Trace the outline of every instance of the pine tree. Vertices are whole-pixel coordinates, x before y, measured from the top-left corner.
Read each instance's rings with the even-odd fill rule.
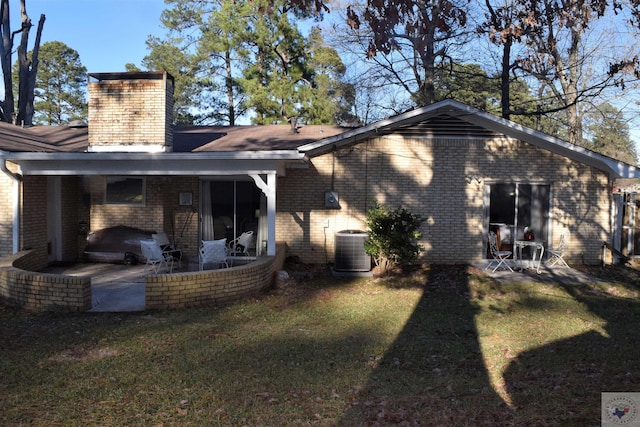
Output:
[[[35,110],[34,120],[36,124],[61,125],[73,120],[81,120],[87,117],[87,107],[85,95],[87,75],[87,69],[82,64],[78,52],[60,41],[53,41],[44,43],[40,48],[39,58],[40,62],[40,67],[36,77],[34,110]]]

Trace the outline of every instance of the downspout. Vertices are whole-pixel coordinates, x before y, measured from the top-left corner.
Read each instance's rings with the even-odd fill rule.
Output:
[[[0,162],[0,170],[12,180],[13,184],[13,200],[12,204],[13,208],[12,241],[12,253],[16,254],[19,250],[20,240],[20,186],[22,182],[22,176],[11,171],[7,167],[7,161],[5,157]]]

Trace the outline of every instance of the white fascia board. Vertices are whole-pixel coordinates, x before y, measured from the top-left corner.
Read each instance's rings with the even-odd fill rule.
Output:
[[[9,160],[17,162],[21,160],[79,160],[83,161],[88,160],[102,161],[131,159],[134,160],[152,160],[163,159],[176,161],[177,160],[226,160],[249,159],[276,160],[300,160],[304,157],[299,154],[297,150],[274,150],[272,151],[230,151],[208,152],[168,153],[143,153],[113,152],[91,153],[85,152],[81,153],[75,152],[14,152],[0,151],[0,157]]]
[[[124,152],[131,153],[133,152],[138,153],[156,153],[165,152],[167,147],[164,145],[150,145],[128,145],[124,146],[118,145],[92,145],[87,148],[87,152],[104,153]]]
[[[347,144],[351,144],[372,137],[381,132],[388,132],[405,125],[424,121],[430,117],[444,113],[449,113],[465,121],[536,146],[607,172],[612,178],[640,178],[640,168],[627,164],[553,137],[503,118],[476,109],[465,104],[450,100],[441,102],[404,113],[389,119],[384,120],[312,143],[301,146],[297,149],[307,157],[325,153]]]
[[[612,178],[640,178],[640,169],[636,167],[573,144],[499,117],[493,116],[483,112],[477,112],[461,118],[469,122],[536,146],[571,159],[588,165],[609,173]]]
[[[4,157],[20,166],[22,175],[218,175],[259,174],[274,172],[282,174],[289,163],[304,163],[303,156],[295,151],[261,153],[257,152],[217,153],[108,153],[0,153],[0,158]]]

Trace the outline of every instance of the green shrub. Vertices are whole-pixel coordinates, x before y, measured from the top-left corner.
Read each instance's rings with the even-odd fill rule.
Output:
[[[414,214],[403,208],[392,210],[376,202],[367,212],[366,224],[368,228],[369,238],[365,245],[365,250],[372,258],[383,274],[397,266],[404,266],[416,260],[421,249],[420,245],[415,241],[420,238],[419,228],[426,219],[418,215]]]

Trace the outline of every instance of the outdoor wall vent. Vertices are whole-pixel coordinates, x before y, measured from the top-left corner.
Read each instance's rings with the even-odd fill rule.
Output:
[[[325,194],[325,207],[330,208],[338,208],[340,207],[339,200],[339,195],[337,191],[326,191]]]

